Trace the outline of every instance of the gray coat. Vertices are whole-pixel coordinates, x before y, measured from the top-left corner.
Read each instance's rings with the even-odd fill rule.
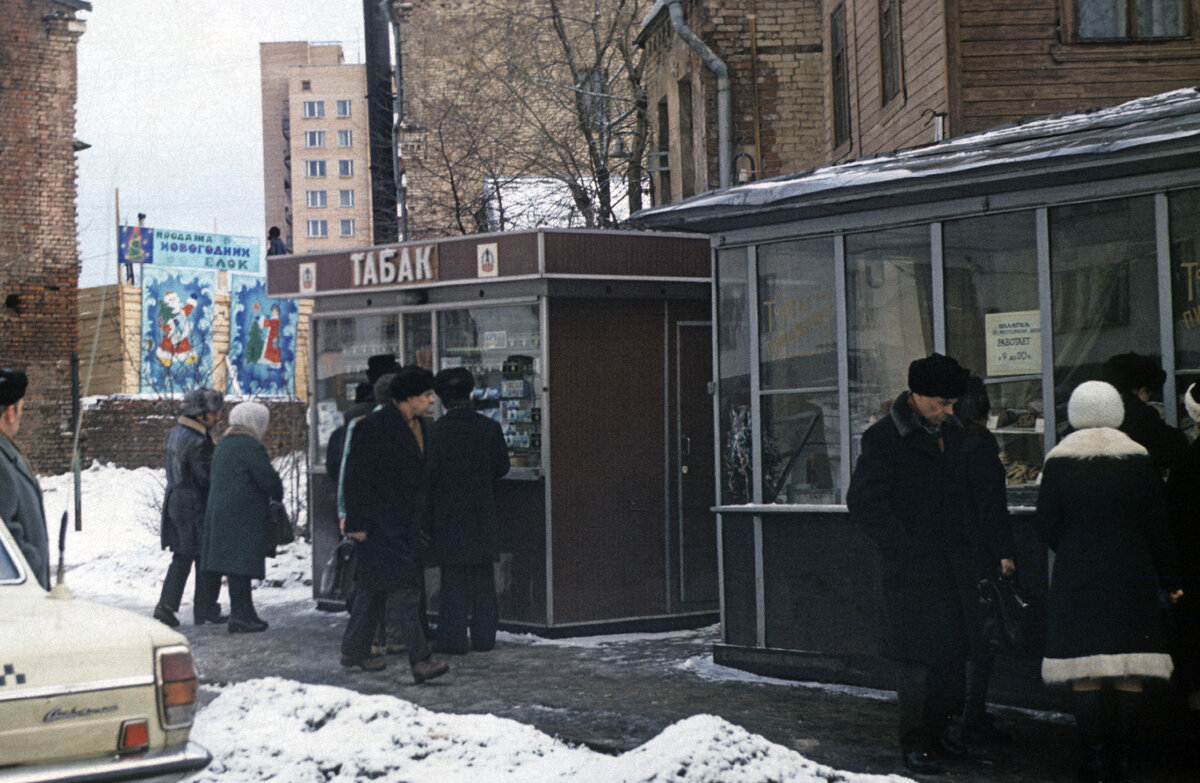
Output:
[[[180,417],[178,425],[169,431],[164,442],[164,459],[167,485],[163,506],[160,544],[178,554],[197,556],[201,550],[201,539],[209,490],[211,464],[214,450],[214,443],[203,425],[189,417]]]
[[[0,435],[0,514],[16,541],[39,583],[46,589],[50,589],[50,551],[41,488],[17,446],[5,436]]]

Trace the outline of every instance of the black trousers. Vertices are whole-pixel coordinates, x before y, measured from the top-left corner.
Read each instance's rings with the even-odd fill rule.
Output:
[[[416,663],[430,657],[431,651],[421,625],[419,614],[422,590],[413,588],[402,588],[391,591],[359,589],[355,592],[341,646],[341,654],[356,658],[370,657],[371,645],[378,628],[386,615],[390,625],[400,632],[409,653],[410,663]]]
[[[441,567],[437,647],[439,651],[456,654],[467,652],[469,631],[469,648],[478,651],[487,651],[494,648],[498,622],[498,601],[496,593],[493,564],[489,562],[481,565]]]
[[[218,598],[221,581],[221,574],[199,570],[197,555],[174,553],[165,578],[158,603],[175,612],[179,611],[185,586],[194,564],[196,565],[196,576],[194,588],[193,610],[198,619],[219,613]]]
[[[963,661],[949,661],[939,665],[927,665],[909,662],[896,662],[899,715],[899,738],[902,751],[927,750],[940,738],[946,735],[951,717],[961,710],[963,697]]]
[[[231,619],[243,621],[250,621],[258,619],[252,600],[251,577],[233,574],[226,575],[231,608],[230,613]]]

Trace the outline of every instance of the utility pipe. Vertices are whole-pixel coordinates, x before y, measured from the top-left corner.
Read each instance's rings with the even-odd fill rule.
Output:
[[[674,30],[701,59],[717,78],[718,152],[719,188],[726,188],[732,184],[732,128],[731,89],[727,66],[686,24],[682,7],[682,0],[668,0],[669,17]]]

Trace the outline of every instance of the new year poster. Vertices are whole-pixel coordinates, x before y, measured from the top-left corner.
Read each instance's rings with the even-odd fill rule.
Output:
[[[216,272],[181,269],[162,269],[146,266],[142,280],[142,347],[140,381],[140,392],[173,393],[210,385],[212,373],[212,336]]]
[[[294,387],[295,349],[298,314],[296,302],[267,297],[265,278],[235,275],[231,277],[230,326],[230,341],[229,358],[233,372],[228,391],[245,395],[290,395]]]

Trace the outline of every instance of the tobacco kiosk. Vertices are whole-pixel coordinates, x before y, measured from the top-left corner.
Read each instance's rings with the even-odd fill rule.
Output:
[[[710,253],[707,239],[692,235],[566,230],[496,234],[268,259],[268,287],[271,296],[311,299],[309,508],[312,527],[314,597],[326,608],[333,608],[319,590],[321,571],[338,539],[334,482],[325,474],[325,444],[352,402],[355,385],[364,380],[368,356],[386,352],[432,371],[463,365],[476,375],[475,407],[503,425],[512,467],[497,489],[502,554],[497,573],[502,626],[551,636],[625,628],[663,628],[715,622],[718,613],[711,402]],[[436,612],[436,569],[427,571],[431,610]]]

